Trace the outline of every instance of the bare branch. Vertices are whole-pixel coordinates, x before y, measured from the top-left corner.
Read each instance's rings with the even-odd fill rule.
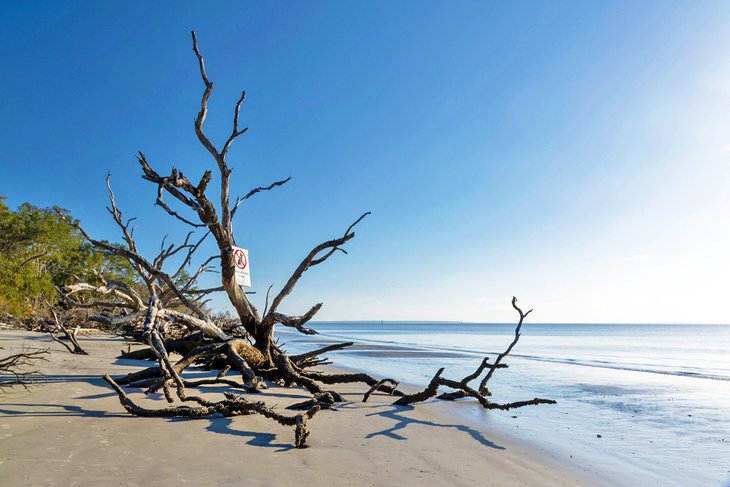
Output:
[[[253,189],[242,198],[237,198],[236,202],[231,210],[231,217],[234,216],[240,204],[247,199],[258,193],[258,192],[271,190],[276,187],[281,186],[291,180],[291,176],[286,178],[286,179],[274,182],[268,186],[264,187],[261,186]]]
[[[350,226],[342,237],[322,243],[314,248],[305,258],[300,264],[282,289],[272,302],[271,308],[268,314],[264,319],[264,322],[271,322],[271,315],[277,311],[278,307],[286,296],[290,294],[303,274],[312,266],[316,265],[323,262],[333,254],[339,247],[353,238],[356,234],[351,231],[355,225],[371,213],[367,212],[362,215]],[[317,258],[319,254],[327,249],[331,249],[323,257]]]
[[[147,311],[146,307],[125,315],[119,316],[91,315],[88,320],[101,323],[107,325],[112,326],[116,326],[134,321],[143,317]]]
[[[322,305],[322,303],[318,303],[309,310],[308,312],[301,316],[289,316],[279,313],[272,312],[267,315],[268,323],[280,323],[285,326],[295,328],[303,334],[312,335],[317,334],[316,330],[305,328],[303,325],[312,319],[313,316],[318,312]]]
[[[194,245],[188,248],[188,253],[176,272],[173,274],[173,278],[177,277],[190,263],[193,255],[197,251],[200,246],[210,233],[210,231],[207,231],[198,242]],[[220,256],[212,256],[203,264],[206,265],[211,261],[216,258],[220,258]]]
[[[231,338],[211,321],[208,319],[200,319],[190,315],[174,310],[165,308],[160,310],[159,311],[159,315],[181,323],[193,329],[201,331],[206,335],[219,340],[226,340]]]
[[[145,306],[145,305],[138,293],[125,283],[115,280],[110,279],[100,286],[94,286],[83,282],[64,286],[61,293],[63,298],[71,300],[69,296],[78,292],[86,291],[98,293],[104,295],[111,294],[126,301],[123,303],[109,303],[122,307],[131,307],[134,309],[139,309]],[[74,306],[82,306],[81,303],[73,302]]]
[[[531,309],[525,313],[516,305],[517,300],[514,296],[511,303],[513,307],[519,314],[519,322],[515,329],[515,335],[513,340],[505,351],[498,355],[498,356],[495,360],[494,365],[489,370],[487,374],[480,383],[479,390],[481,394],[487,394],[488,392],[487,385],[497,367],[499,366],[501,362],[512,350],[517,343],[521,335],[521,328],[525,318],[533,311]]]
[[[386,378],[379,381],[370,388],[364,395],[362,402],[367,402],[371,394],[380,388],[386,383],[390,383],[393,385],[393,389],[390,393],[391,397],[400,383],[399,382],[389,378]]]
[[[393,403],[395,405],[403,405],[401,406],[409,405],[416,402],[422,402],[436,395],[439,385],[439,379],[445,368],[440,368],[431,380],[427,388],[420,392],[403,396]]]
[[[210,294],[211,293],[225,291],[225,289],[222,285],[217,287],[204,289],[183,290],[182,293],[188,295],[195,295],[197,296]]]
[[[273,287],[273,283],[268,287],[265,299],[265,305],[263,313],[263,316],[266,316],[268,308],[269,302],[269,296],[270,292]]]
[[[121,248],[93,239],[81,226],[78,222],[68,222],[73,226],[78,229],[84,238],[97,248],[105,251],[111,254],[124,256],[145,270],[150,275],[163,281],[181,302],[185,306],[202,318],[205,318],[205,313],[197,306],[186,298],[180,291],[170,276],[154,266],[145,259],[135,252]],[[151,296],[156,296],[156,292],[154,286],[150,286]]]
[[[34,376],[38,375],[40,371],[34,370],[28,370],[29,366],[38,361],[42,361],[46,360],[44,355],[50,353],[48,349],[31,351],[24,348],[21,352],[3,357],[0,357],[0,389],[17,385],[20,385],[27,389],[29,385],[34,383]]]
[[[108,173],[106,179],[106,185],[108,189],[110,205],[107,209],[112,216],[114,220],[122,231],[124,239],[127,244],[130,254],[138,255],[137,247],[133,237],[133,231],[129,232],[129,224],[135,219],[131,218],[125,223],[121,212],[116,205],[114,193],[110,183],[111,173]],[[155,294],[154,286],[149,272],[145,272],[145,268],[140,263],[128,258],[131,264],[136,268],[139,275],[146,284],[151,295]],[[80,229],[80,225],[72,223],[75,226]]]
[[[198,60],[201,77],[205,85],[205,89],[201,101],[201,107],[195,122],[195,131],[200,141],[217,160],[219,156],[218,152],[211,142],[203,132],[203,123],[206,117],[208,100],[213,89],[213,83],[208,78],[205,70],[204,59],[198,48],[196,34],[192,30],[193,49]]]
[[[248,129],[247,127],[239,131],[238,128],[240,109],[242,105],[245,100],[246,94],[245,89],[241,95],[236,105],[234,110],[233,129],[231,134],[225,144],[221,152],[220,156],[225,159],[226,156],[231,145],[235,139],[247,131]]]
[[[330,374],[314,371],[302,371],[301,375],[314,380],[327,384],[350,383],[364,383],[372,387],[380,381],[365,373],[338,373]],[[397,396],[404,396],[403,392],[392,387],[383,384],[377,389]]]
[[[172,209],[169,205],[163,201],[163,188],[165,188],[164,184],[159,184],[157,192],[157,198],[155,202],[156,205],[164,209],[167,213],[176,218],[184,223],[197,228],[204,227],[207,226],[203,223],[195,223],[185,218],[177,212]]]
[[[73,346],[73,348],[59,339],[50,331],[50,335],[53,340],[63,345],[67,350],[73,354],[88,355],[88,354],[80,345],[76,337],[80,328],[77,324],[73,332],[69,332],[61,322],[55,310],[48,303],[51,314],[55,323],[56,328],[62,332],[65,337]]]
[[[298,365],[302,361],[328,352],[342,349],[353,345],[353,342],[346,342],[328,346],[308,352],[290,357],[291,360]]]

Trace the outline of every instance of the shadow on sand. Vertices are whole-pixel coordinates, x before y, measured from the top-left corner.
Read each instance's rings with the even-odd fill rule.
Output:
[[[401,441],[409,439],[408,438],[396,432],[406,429],[409,425],[419,425],[437,428],[450,428],[465,433],[484,446],[495,449],[502,450],[506,449],[502,446],[498,445],[488,439],[480,432],[465,425],[456,423],[452,424],[440,423],[408,417],[403,415],[405,412],[414,410],[414,406],[398,406],[388,405],[386,410],[368,414],[365,416],[380,416],[395,421],[395,425],[389,428],[369,434],[366,438],[371,438],[377,436],[385,436],[392,439]]]
[[[67,417],[71,416],[95,418],[130,418],[130,415],[100,410],[92,410],[83,408],[79,406],[69,405],[44,404],[22,403],[12,403],[10,404],[4,404],[0,405],[0,415],[35,417]],[[12,406],[26,408],[30,408],[30,410],[19,410],[7,409]]]
[[[348,401],[339,405],[337,409],[371,408],[375,411],[364,416],[379,416],[395,422],[394,426],[367,434],[366,438],[381,436],[400,441],[409,439],[403,434],[409,425],[417,425],[435,428],[449,428],[464,433],[483,446],[503,451],[505,448],[487,439],[481,432],[463,424],[453,423],[442,423],[410,417],[404,414],[415,409],[411,406],[396,406],[388,404],[363,404],[358,401]],[[74,405],[17,403],[11,404],[0,404],[0,415],[50,417],[48,416],[65,417],[74,416],[96,418],[114,418],[139,419],[126,413],[88,409]],[[277,441],[277,434],[233,429],[234,418],[217,415],[200,418],[163,418],[172,423],[195,420],[205,420],[210,422],[205,430],[219,434],[230,435],[246,438],[246,444],[260,447],[273,448],[278,452],[285,452],[294,448],[291,444]],[[94,375],[40,375],[36,378],[38,383],[62,383],[85,382],[104,387],[105,383],[101,377]],[[92,400],[117,396],[113,391],[76,397],[77,399]],[[295,399],[304,399],[303,395],[269,391],[265,396]],[[223,392],[228,388],[213,386],[200,387],[209,393]],[[14,406],[22,409],[10,409]],[[256,394],[250,398],[255,400]]]

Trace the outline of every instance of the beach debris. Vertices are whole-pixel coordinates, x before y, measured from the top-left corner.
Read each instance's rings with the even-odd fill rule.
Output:
[[[60,320],[56,309],[48,303],[49,310],[53,319],[53,323],[55,324],[55,330],[48,331],[50,336],[55,342],[62,344],[71,354],[88,355],[88,353],[82,348],[77,339],[77,335],[80,329],[80,325],[76,325],[70,333]],[[56,331],[60,331],[66,340],[72,344],[70,345],[58,337],[54,334]]]
[[[49,349],[33,350],[26,348],[19,352],[8,355],[0,358],[0,391],[4,388],[19,385],[27,389],[31,385],[37,381],[40,371],[28,369],[36,362],[46,360],[44,356],[50,353]],[[0,346],[0,351],[4,348]]]
[[[473,373],[466,376],[460,381],[455,381],[441,377],[444,368],[439,369],[425,389],[419,392],[401,397],[393,404],[400,405],[408,405],[418,402],[422,402],[436,396],[439,387],[444,386],[455,390],[454,392],[441,394],[438,399],[453,400],[468,397],[475,398],[485,409],[492,409],[507,410],[531,405],[546,404],[553,404],[557,402],[551,399],[535,398],[528,400],[502,404],[490,401],[488,397],[492,394],[486,386],[496,370],[505,367],[501,362],[512,350],[519,340],[524,319],[533,311],[523,312],[521,308],[517,306],[517,298],[512,297],[512,306],[519,314],[519,321],[516,327],[514,338],[505,351],[499,354],[491,366],[488,362],[488,357],[484,358],[478,368]],[[480,377],[484,370],[489,370],[480,383],[478,391],[469,386],[470,382]]]
[[[398,386],[399,382],[393,379],[388,378],[384,378],[379,381],[370,388],[364,395],[362,401],[364,404],[368,400],[371,394],[377,390],[386,383],[391,383],[393,386],[393,388],[390,392],[391,397],[395,393]]]
[[[203,130],[213,85],[208,76],[194,31],[192,45],[203,85],[200,107],[194,123],[195,135],[212,158],[211,169],[205,170],[195,183],[174,166],[167,174],[156,172],[142,151],[136,156],[144,178],[155,186],[155,206],[191,229],[181,243],[169,243],[163,238],[157,255],[150,259],[143,256],[134,238],[133,218],[125,219],[117,204],[109,175],[106,179],[109,203],[107,210],[121,233],[123,243],[115,244],[93,238],[78,222],[65,218],[97,252],[119,257],[129,262],[138,276],[133,286],[99,276],[100,283],[75,282],[60,289],[63,303],[70,308],[79,307],[95,310],[89,319],[144,343],[146,348],[124,352],[121,358],[154,360],[157,364],[115,379],[105,374],[104,379],[116,392],[123,407],[131,414],[144,417],[196,417],[217,415],[232,416],[258,414],[294,429],[294,446],[305,447],[308,435],[307,422],[322,410],[332,410],[345,399],[329,386],[345,383],[362,383],[370,387],[363,397],[364,403],[377,391],[397,397],[395,405],[409,405],[433,397],[441,386],[456,390],[454,397],[473,397],[487,409],[503,409],[555,402],[541,399],[504,404],[490,402],[487,384],[495,370],[507,367],[502,362],[517,341],[524,315],[514,303],[521,316],[513,343],[490,365],[486,356],[474,373],[457,382],[441,377],[443,369],[439,370],[425,391],[408,395],[398,389],[398,380],[378,379],[365,373],[327,373],[311,368],[329,363],[324,354],[352,346],[352,342],[333,344],[299,355],[289,355],[275,339],[276,325],[284,326],[306,335],[315,335],[316,331],[305,326],[321,309],[323,303],[317,303],[301,315],[287,315],[280,311],[284,301],[294,290],[304,273],[339,253],[348,254],[343,247],[355,237],[354,228],[371,213],[364,212],[340,235],[320,243],[308,252],[279,291],[271,296],[273,285],[268,288],[262,314],[252,303],[236,278],[236,270],[244,264],[234,236],[233,220],[242,204],[258,193],[270,191],[289,182],[290,177],[257,187],[232,201],[230,194],[232,168],[227,159],[232,144],[248,130],[239,126],[239,114],[246,97],[244,90],[234,108],[231,132],[221,147],[214,144]],[[289,407],[303,412],[293,415],[279,413],[274,405],[265,403],[268,384],[304,388],[312,397]],[[131,399],[122,387],[143,389],[148,396],[160,390],[168,406],[157,408],[144,408]],[[224,292],[236,313],[236,317],[216,316],[206,307],[210,294]],[[229,387],[224,400],[212,401],[189,392],[192,388],[211,384]],[[195,380],[185,376],[187,369],[196,364],[218,373],[214,377]],[[198,288],[201,275],[219,271],[220,286]],[[210,236],[215,249],[212,255],[199,259],[199,253]],[[468,385],[485,372],[478,390]],[[241,377],[234,380],[226,375],[233,370]],[[208,188],[216,172],[216,188]],[[182,355],[176,362],[171,359],[172,352]],[[275,228],[274,234],[291,237]],[[243,394],[256,394],[256,401]],[[174,199],[174,209],[168,201]]]

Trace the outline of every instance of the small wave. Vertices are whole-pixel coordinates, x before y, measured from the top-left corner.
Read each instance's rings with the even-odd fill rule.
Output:
[[[509,357],[542,362],[616,370],[675,376],[723,381],[730,381],[730,375],[715,374],[705,371],[696,371],[669,369],[660,369],[640,364],[622,364],[604,360],[572,358],[546,357],[548,356],[513,353]],[[463,348],[456,346],[446,346],[426,345],[401,341],[365,339],[360,337],[355,337],[337,333],[325,333],[319,334],[329,338],[353,340],[362,343],[368,343],[409,348],[415,351],[421,351],[439,354],[445,353],[450,354],[458,354],[482,356],[487,355],[496,355],[502,351],[489,351]]]
[[[603,361],[557,358],[529,355],[512,354],[511,356],[537,361],[589,367],[628,371],[676,376],[725,381],[730,381],[730,376],[709,373],[680,370],[665,370],[645,367],[647,366],[619,364]]]

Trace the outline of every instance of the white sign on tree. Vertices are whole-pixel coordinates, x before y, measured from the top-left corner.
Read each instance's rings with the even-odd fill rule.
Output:
[[[246,287],[251,287],[250,272],[250,266],[248,252],[245,248],[233,247],[233,258],[235,269],[235,280],[238,285]]]

